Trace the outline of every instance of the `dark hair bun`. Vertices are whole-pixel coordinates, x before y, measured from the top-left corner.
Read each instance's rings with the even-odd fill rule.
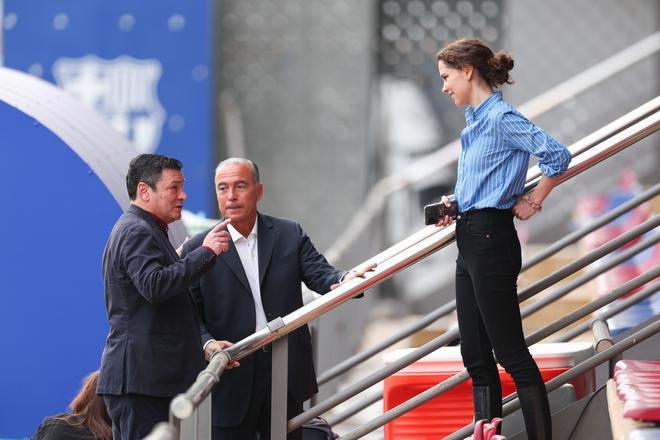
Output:
[[[488,82],[494,87],[498,86],[505,83],[512,84],[513,80],[510,78],[509,71],[513,69],[514,63],[512,56],[509,52],[502,50],[495,54],[488,61],[490,77]]]

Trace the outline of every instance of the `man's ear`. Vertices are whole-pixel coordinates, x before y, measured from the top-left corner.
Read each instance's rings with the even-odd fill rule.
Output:
[[[137,197],[139,198],[143,201],[148,202],[150,199],[150,189],[149,185],[144,182],[139,182],[137,188]]]
[[[259,201],[262,199],[264,191],[264,187],[263,183],[261,183],[258,185],[257,192],[257,201]]]

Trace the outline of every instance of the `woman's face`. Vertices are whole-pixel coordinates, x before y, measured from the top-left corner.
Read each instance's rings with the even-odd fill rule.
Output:
[[[456,106],[467,106],[470,102],[471,89],[469,79],[471,78],[472,66],[466,66],[460,69],[453,68],[446,65],[443,61],[438,61],[438,67],[440,76],[443,82],[442,92],[450,96]]]

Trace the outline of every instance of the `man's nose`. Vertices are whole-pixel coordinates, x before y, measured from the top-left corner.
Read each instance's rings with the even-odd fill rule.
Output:
[[[179,197],[181,200],[185,200],[187,199],[187,195],[185,191],[182,190],[180,193]]]

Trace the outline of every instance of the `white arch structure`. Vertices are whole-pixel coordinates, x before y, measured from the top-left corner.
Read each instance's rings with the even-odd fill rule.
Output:
[[[0,66],[0,100],[19,110],[47,128],[58,137],[82,159],[99,178],[123,210],[129,206],[125,185],[125,178],[130,160],[139,153],[129,140],[112,128],[108,122],[94,110],[90,109],[62,89],[44,80],[17,70]],[[185,238],[186,232],[182,223],[178,221],[170,225],[170,237],[173,242],[178,244]]]

